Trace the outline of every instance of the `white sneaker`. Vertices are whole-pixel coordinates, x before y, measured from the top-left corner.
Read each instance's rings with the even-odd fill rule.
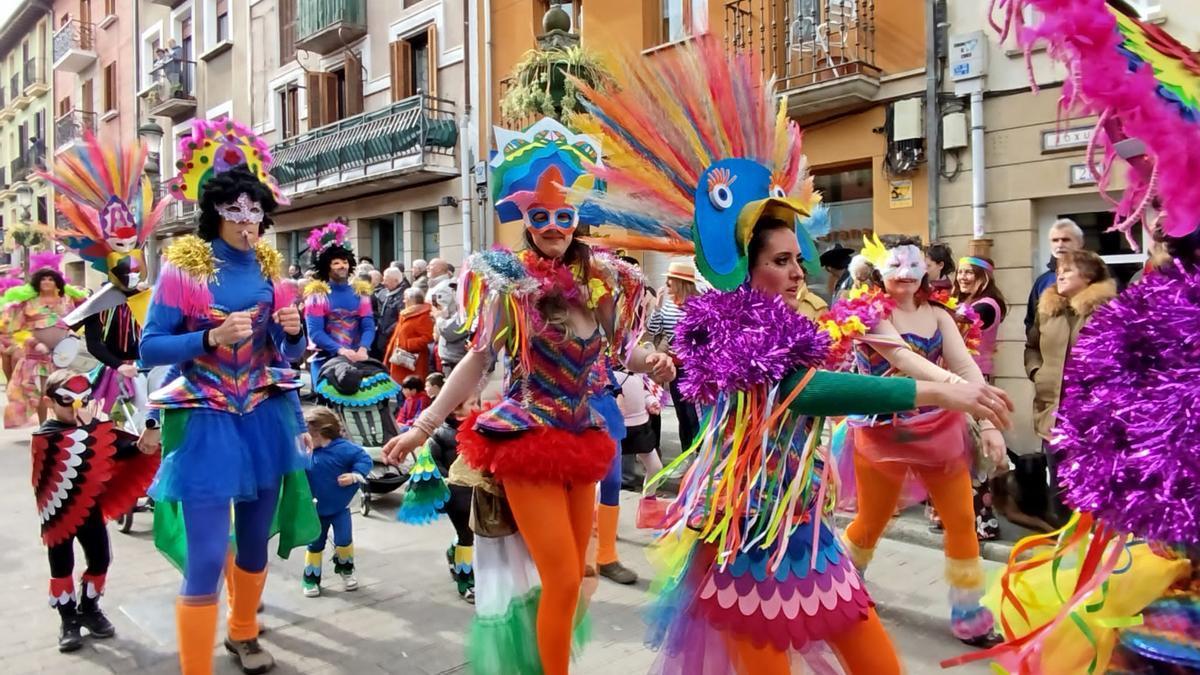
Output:
[[[354,591],[358,589],[358,582],[354,575],[351,573],[349,574],[344,574],[340,575],[342,582],[344,591]]]
[[[303,594],[305,597],[312,598],[319,597],[321,593],[320,585],[316,584],[303,583]]]

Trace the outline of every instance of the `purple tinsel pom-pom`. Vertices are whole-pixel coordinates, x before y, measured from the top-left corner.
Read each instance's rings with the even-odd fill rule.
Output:
[[[1200,379],[1200,270],[1174,270],[1152,274],[1097,311],[1081,331],[1065,372],[1059,424],[1054,433],[1054,449],[1060,456],[1060,483],[1066,487],[1066,502],[1080,511],[1090,512],[1119,529],[1147,539],[1194,544],[1200,542],[1200,398],[1195,391]]]
[[[679,388],[685,398],[703,404],[711,404],[721,392],[745,391],[757,385],[777,382],[790,372],[801,367],[816,367],[822,363],[830,346],[829,336],[818,330],[816,324],[787,306],[782,298],[767,296],[744,286],[731,292],[708,292],[692,298],[685,304],[684,315],[676,326],[673,346],[683,365],[684,375]]]

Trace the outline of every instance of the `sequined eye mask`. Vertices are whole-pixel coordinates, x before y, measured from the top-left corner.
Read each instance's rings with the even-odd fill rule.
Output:
[[[241,194],[235,202],[215,206],[217,213],[224,219],[230,222],[241,224],[258,224],[262,222],[264,217],[264,212],[260,204],[245,194]]]

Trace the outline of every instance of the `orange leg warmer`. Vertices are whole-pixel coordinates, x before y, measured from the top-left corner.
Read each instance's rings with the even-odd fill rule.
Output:
[[[180,668],[182,675],[212,675],[214,644],[217,628],[217,619],[218,609],[215,601],[204,604],[194,604],[181,597],[176,601],[176,625]]]

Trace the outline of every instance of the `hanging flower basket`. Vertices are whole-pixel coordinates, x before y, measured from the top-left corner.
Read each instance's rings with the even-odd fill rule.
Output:
[[[531,119],[546,116],[565,122],[568,117],[582,109],[577,88],[565,75],[571,75],[601,91],[612,83],[612,78],[599,59],[579,46],[562,49],[529,51],[514,68],[510,86],[500,101],[501,115],[509,126],[520,126]]]

